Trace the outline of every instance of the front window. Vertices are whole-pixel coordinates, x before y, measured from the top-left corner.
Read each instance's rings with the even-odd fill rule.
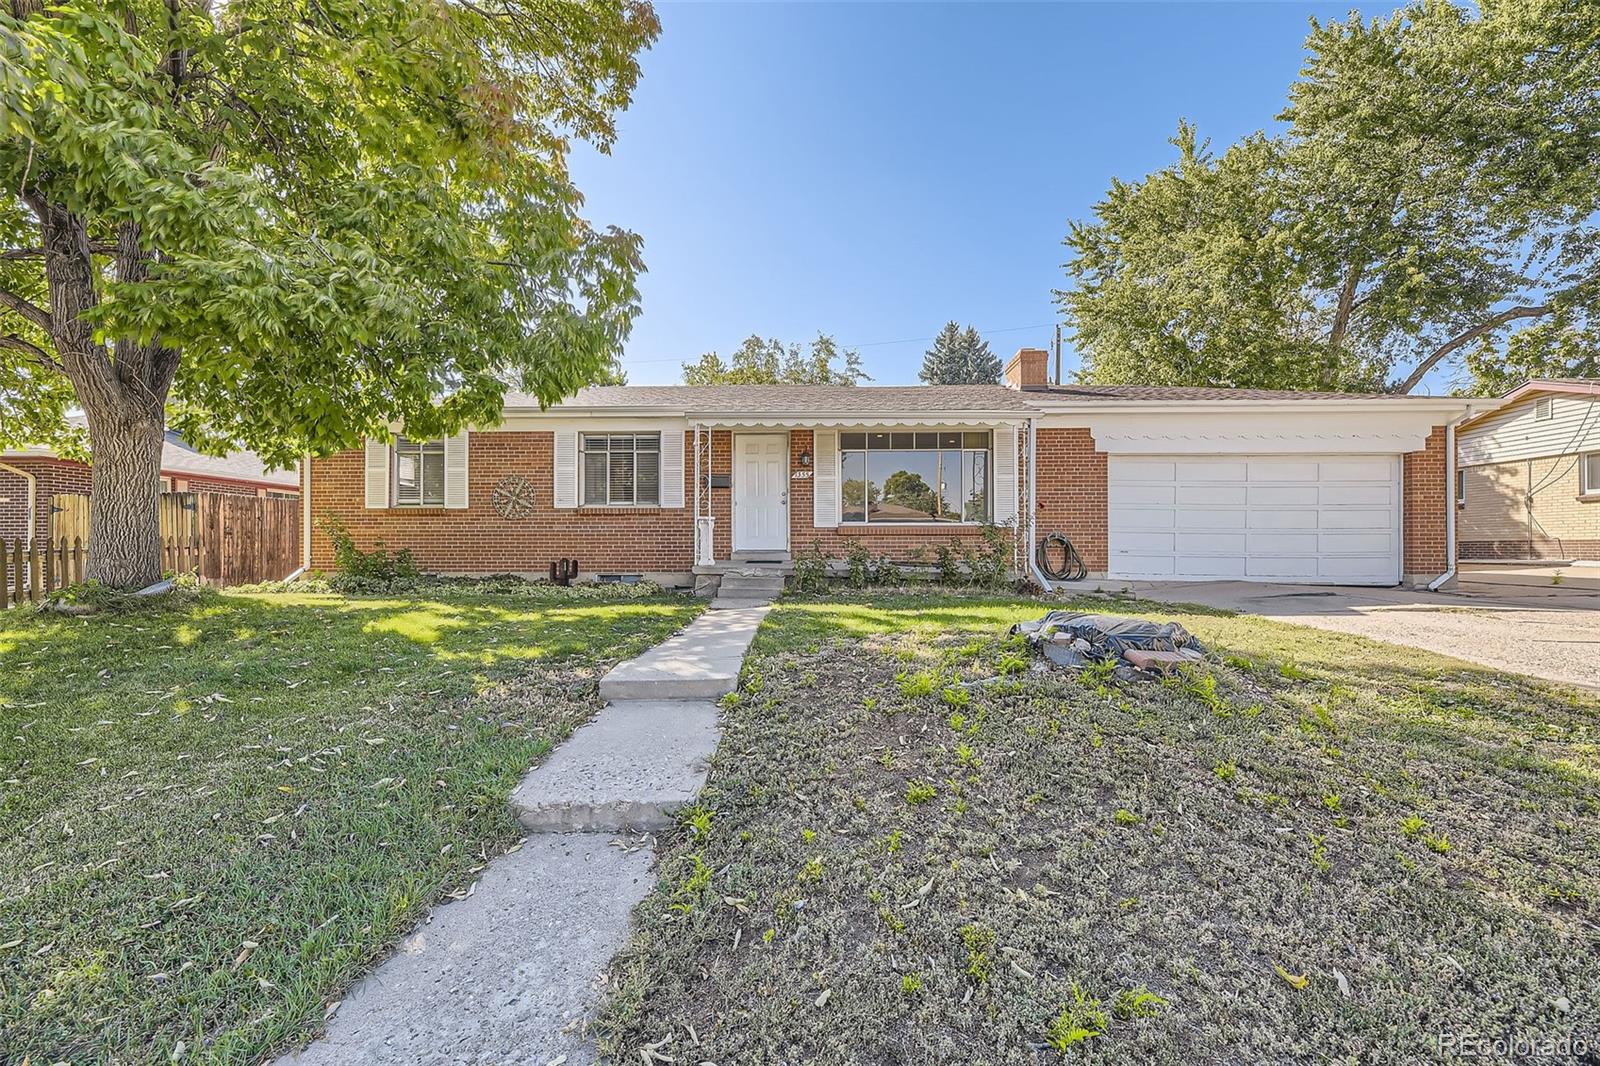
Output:
[[[1465,505],[1467,496],[1466,489],[1466,471],[1463,469],[1458,469],[1456,473],[1456,502],[1460,505]]]
[[[658,506],[660,487],[660,433],[589,434],[581,434],[582,504],[586,506]]]
[[[841,472],[842,520],[847,523],[892,523],[917,522],[982,523],[990,521],[990,476],[991,435],[988,431],[847,432],[841,435]]]
[[[1581,491],[1583,495],[1600,495],[1600,452],[1594,452],[1583,455],[1581,459],[1582,473],[1582,482]]]
[[[420,441],[399,437],[395,445],[395,475],[396,483],[395,500],[397,506],[440,507],[444,506],[445,466],[444,458],[445,447],[443,439]]]

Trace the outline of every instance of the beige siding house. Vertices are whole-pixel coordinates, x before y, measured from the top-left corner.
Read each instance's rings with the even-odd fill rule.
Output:
[[[1463,424],[1458,431],[1457,507],[1460,556],[1465,560],[1600,560],[1600,380],[1534,380],[1509,393],[1498,410]]]

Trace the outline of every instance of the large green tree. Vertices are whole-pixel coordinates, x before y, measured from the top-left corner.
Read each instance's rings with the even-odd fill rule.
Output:
[[[705,353],[696,362],[683,365],[683,381],[690,385],[744,384],[812,384],[855,385],[870,378],[864,370],[858,350],[841,348],[829,335],[821,334],[809,344],[803,345],[750,335],[726,361],[715,351]]]
[[[962,328],[950,320],[934,339],[932,347],[926,351],[919,377],[925,384],[997,384],[1004,369],[1000,359],[972,326]]]
[[[1600,5],[1580,0],[1484,0],[1475,10],[1443,0],[1422,0],[1384,18],[1312,23],[1302,75],[1291,87],[1281,135],[1258,134],[1213,154],[1188,125],[1179,125],[1177,162],[1134,183],[1115,182],[1090,221],[1075,223],[1067,237],[1069,287],[1059,295],[1090,381],[1412,391],[1434,370],[1471,375],[1480,389],[1498,388],[1519,367],[1548,372],[1580,370],[1594,342],[1600,287]]]
[[[606,148],[638,77],[637,55],[659,32],[652,8],[634,0],[63,0],[10,0],[0,22],[0,442],[51,441],[70,406],[84,410],[95,470],[89,574],[117,587],[140,586],[158,577],[158,462],[166,424],[203,447],[245,446],[284,466],[305,453],[346,448],[401,421],[415,434],[434,435],[495,416],[508,385],[553,402],[610,368],[638,308],[639,241],[630,233],[589,227],[564,162],[572,136]]]

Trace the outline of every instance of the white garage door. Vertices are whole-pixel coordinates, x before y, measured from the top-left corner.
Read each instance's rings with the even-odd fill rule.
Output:
[[[1232,579],[1341,584],[1395,585],[1400,578],[1400,456],[1318,456],[1111,457],[1108,468],[1110,575],[1128,579]]]

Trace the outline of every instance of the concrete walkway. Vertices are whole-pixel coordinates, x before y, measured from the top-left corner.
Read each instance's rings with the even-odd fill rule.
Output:
[[[514,815],[534,833],[518,849],[491,862],[467,899],[437,907],[396,952],[355,986],[330,1022],[325,1036],[303,1051],[278,1060],[278,1066],[369,1064],[589,1066],[597,1059],[585,1025],[598,999],[605,967],[627,940],[630,911],[653,887],[653,849],[647,836],[618,839],[618,834],[650,833],[672,825],[672,813],[698,795],[719,736],[715,698],[736,688],[741,661],[769,607],[762,604],[707,613],[658,647],[608,672],[599,689],[609,704],[522,780],[509,800]]]

